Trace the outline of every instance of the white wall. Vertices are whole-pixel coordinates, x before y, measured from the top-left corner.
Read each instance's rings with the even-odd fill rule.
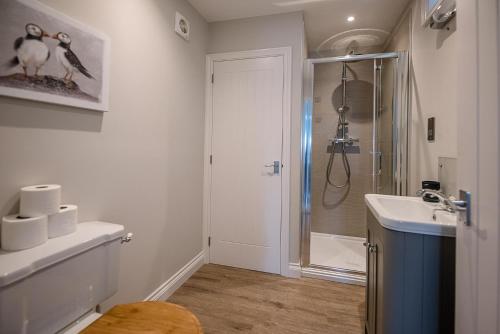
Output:
[[[184,0],[89,0],[85,1],[43,0],[50,6],[109,35],[112,42],[111,77],[111,111],[105,114],[72,108],[0,97],[0,154],[2,158],[0,177],[0,215],[16,212],[18,205],[18,189],[22,186],[41,183],[57,183],[63,185],[63,198],[65,202],[79,204],[81,220],[103,220],[125,225],[127,231],[134,233],[134,241],[123,247],[119,292],[107,304],[142,300],[202,250],[202,185],[204,116],[204,81],[207,28],[205,20]],[[192,22],[191,42],[185,42],[173,32],[175,10],[179,10]]]
[[[411,103],[409,181],[409,195],[414,195],[417,190],[421,188],[421,180],[438,180],[438,157],[457,157],[457,104],[458,56],[456,46],[457,33],[455,20],[449,23],[448,30],[435,30],[422,26],[420,0],[415,0],[411,3],[407,16],[400,23],[393,33],[393,37],[386,51],[411,50],[410,79]],[[427,121],[429,117],[436,117],[436,137],[434,142],[427,142]]]
[[[304,25],[302,13],[292,13],[219,22],[209,23],[209,40],[208,49],[209,53],[217,53],[292,46],[292,106],[291,129],[291,175],[290,232],[290,262],[299,262],[300,236],[300,196],[301,140],[300,136],[302,107],[302,72],[304,55]]]
[[[420,1],[416,0],[413,6],[412,15],[412,36],[411,40],[412,56],[410,71],[411,85],[411,113],[410,180],[410,195],[414,195],[416,191],[421,188],[421,180],[438,180],[438,157],[457,157],[458,128],[457,123],[457,88],[459,77],[458,65],[456,20],[449,23],[449,30],[436,30],[422,27],[421,22]],[[427,120],[430,116],[436,118],[436,136],[434,142],[427,142]]]

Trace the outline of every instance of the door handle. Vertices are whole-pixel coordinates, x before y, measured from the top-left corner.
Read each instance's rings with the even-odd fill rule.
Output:
[[[459,220],[465,224],[466,226],[470,226],[472,223],[471,197],[471,192],[460,190],[459,196],[459,200],[454,200],[450,201],[451,207],[459,213]]]
[[[279,175],[280,171],[280,161],[275,161],[271,164],[267,164],[263,166],[270,168],[272,167],[273,169],[273,174],[278,175]]]

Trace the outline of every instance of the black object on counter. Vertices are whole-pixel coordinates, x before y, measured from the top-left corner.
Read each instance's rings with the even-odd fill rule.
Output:
[[[422,181],[422,189],[426,190],[430,190],[439,191],[440,189],[440,182],[436,181]],[[422,199],[426,202],[437,203],[440,201],[438,197],[434,195],[430,194],[425,194]]]
[[[436,181],[422,181],[422,189],[436,190],[436,191],[440,190],[440,182]]]

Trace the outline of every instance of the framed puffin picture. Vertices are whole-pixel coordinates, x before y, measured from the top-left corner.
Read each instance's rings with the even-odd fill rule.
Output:
[[[107,36],[35,0],[0,0],[0,95],[58,104],[93,110],[109,111],[109,71],[110,41]]]

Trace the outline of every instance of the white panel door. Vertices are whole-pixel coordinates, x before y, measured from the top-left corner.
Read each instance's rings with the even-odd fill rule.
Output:
[[[273,273],[280,273],[281,188],[282,131],[284,68],[283,56],[262,58],[222,61],[214,62],[214,72],[212,118],[212,164],[210,238],[210,262],[225,265]],[[278,165],[276,171],[273,165],[275,161]]]
[[[457,225],[456,292],[456,311],[455,318],[457,334],[500,334],[500,156],[500,103],[499,99],[500,81],[500,61],[499,0],[458,0],[457,19],[457,56],[460,60],[458,71],[460,72],[458,114],[459,125],[458,152],[458,176],[457,183],[460,189],[470,191],[472,203],[471,225],[459,221]]]

